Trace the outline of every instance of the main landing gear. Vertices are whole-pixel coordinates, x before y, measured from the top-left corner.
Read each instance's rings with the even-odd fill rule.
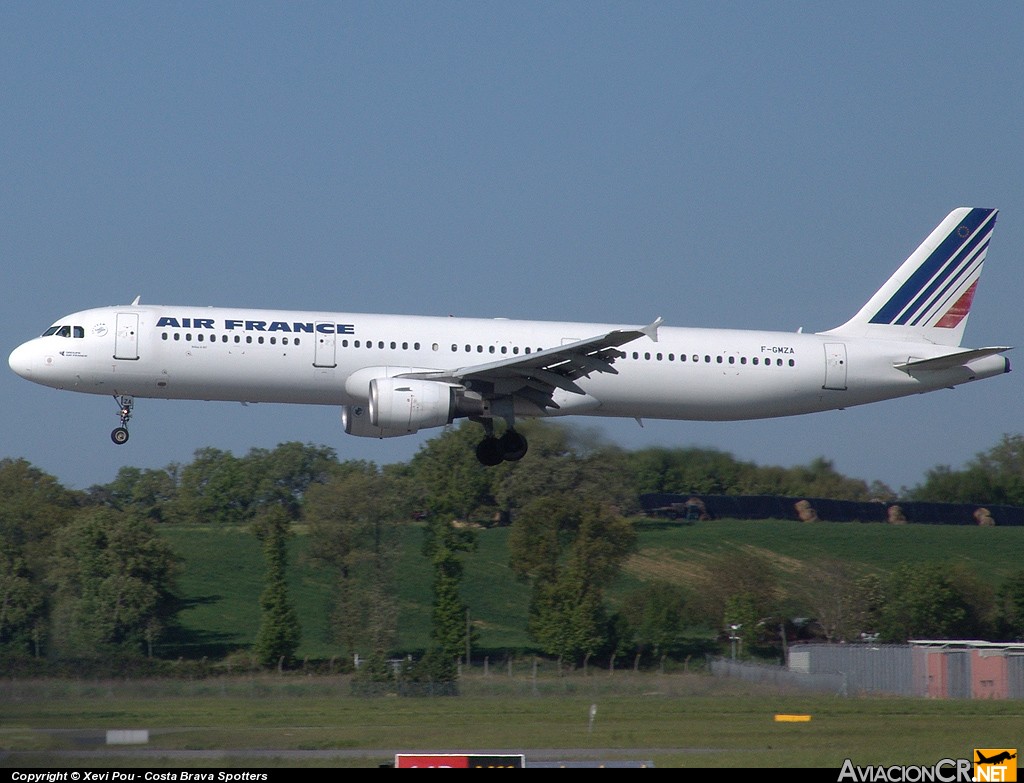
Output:
[[[528,449],[528,440],[510,425],[500,438],[494,436],[492,419],[484,419],[479,422],[484,426],[485,436],[476,447],[476,455],[479,462],[486,466],[495,466],[504,461],[518,461],[524,457]]]
[[[122,395],[120,397],[114,396],[120,407],[120,426],[111,432],[111,440],[117,445],[123,445],[129,440],[129,433],[127,426],[131,418],[134,405],[134,400],[132,396]]]

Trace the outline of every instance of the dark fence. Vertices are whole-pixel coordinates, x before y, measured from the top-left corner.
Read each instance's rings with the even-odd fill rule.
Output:
[[[806,497],[707,495],[686,495],[663,493],[648,493],[640,496],[641,507],[648,515],[682,519],[693,518],[698,511],[713,519],[727,518],[744,519],[802,519],[797,503],[807,503],[819,520],[837,522],[890,522],[890,507],[898,506],[904,522],[918,524],[977,525],[986,515],[997,526],[1024,526],[1024,508],[1014,506],[920,502],[858,502]],[[700,504],[689,502],[696,499]]]

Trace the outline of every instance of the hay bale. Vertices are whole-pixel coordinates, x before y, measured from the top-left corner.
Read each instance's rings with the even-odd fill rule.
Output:
[[[989,510],[985,508],[979,508],[973,513],[973,517],[976,523],[980,526],[995,526],[996,523]]]
[[[888,524],[900,525],[907,524],[907,519],[901,507],[897,505],[888,506],[887,513],[887,520]]]
[[[807,500],[800,500],[795,503],[794,507],[800,520],[804,522],[816,522],[820,520],[815,510]]]

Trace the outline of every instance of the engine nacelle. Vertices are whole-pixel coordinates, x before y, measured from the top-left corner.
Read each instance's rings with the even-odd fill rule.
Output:
[[[369,414],[370,423],[385,432],[396,434],[412,434],[421,429],[444,426],[452,421],[456,412],[456,390],[454,386],[438,382],[399,378],[375,378],[370,381]]]
[[[369,409],[364,405],[342,406],[341,417],[344,430],[347,434],[361,437],[384,438],[402,436],[409,434],[405,429],[399,431],[389,430],[373,425],[370,420]]]

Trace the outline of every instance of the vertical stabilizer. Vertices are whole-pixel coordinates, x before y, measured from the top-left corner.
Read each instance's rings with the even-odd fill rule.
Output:
[[[968,316],[996,220],[997,209],[961,207],[953,210],[933,231],[851,320],[827,333],[843,336],[915,341],[951,346],[960,345]]]

